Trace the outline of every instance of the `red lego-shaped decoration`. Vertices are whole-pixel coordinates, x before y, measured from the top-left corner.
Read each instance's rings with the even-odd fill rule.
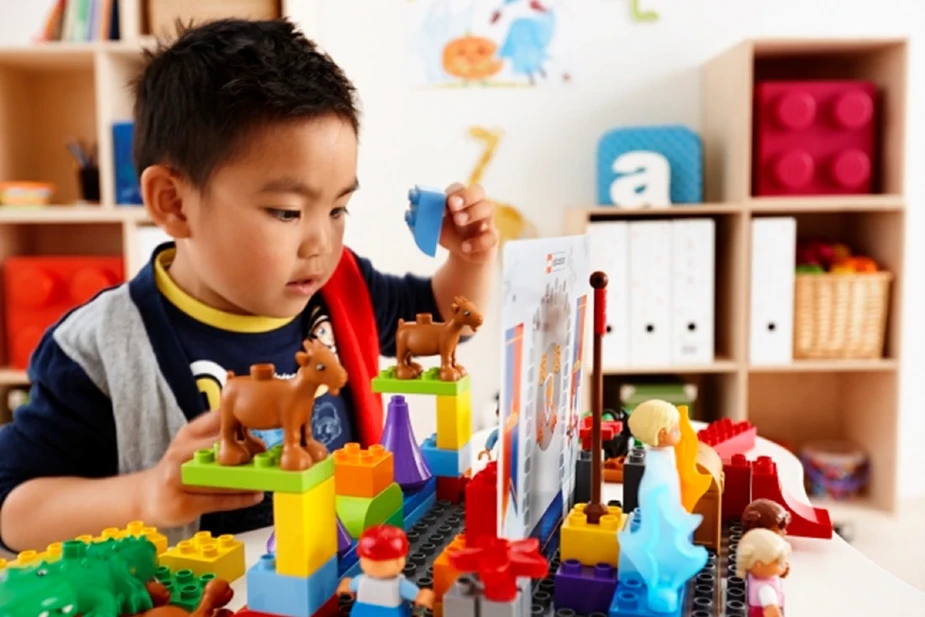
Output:
[[[477,548],[466,548],[449,555],[450,565],[461,573],[477,572],[484,587],[484,598],[497,602],[511,602],[517,598],[517,578],[528,577],[533,579],[545,577],[548,572],[548,563],[539,551],[539,541],[535,538],[511,542],[501,538],[481,537]]]
[[[8,363],[13,368],[26,369],[31,354],[39,342],[45,330],[68,311],[86,302],[103,289],[116,285],[124,281],[124,266],[122,257],[95,257],[32,256],[7,258],[3,263],[6,348]]]
[[[730,418],[724,418],[710,424],[698,432],[698,440],[707,445],[711,446],[724,463],[730,462],[733,455],[746,453],[755,447],[757,432],[756,427],[746,420],[734,423]]]
[[[877,92],[875,84],[861,81],[800,81],[772,82],[759,83],[755,92],[753,193],[757,196],[788,195],[826,195],[867,194],[872,192],[876,134]]]
[[[593,420],[592,416],[585,416],[582,421],[579,431],[579,436],[581,443],[582,450],[592,450],[592,438]],[[621,421],[601,421],[601,432],[602,442],[607,442],[611,440],[622,431],[623,426]]]

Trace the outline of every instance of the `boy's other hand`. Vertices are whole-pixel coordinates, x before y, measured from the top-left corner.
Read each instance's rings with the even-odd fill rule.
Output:
[[[452,254],[472,263],[483,263],[494,260],[500,237],[494,222],[495,204],[486,197],[483,188],[477,184],[467,187],[456,182],[447,189],[447,206],[448,214],[444,219],[439,243]]]
[[[263,492],[220,492],[217,488],[215,493],[186,491],[181,480],[181,465],[190,460],[197,450],[212,448],[219,438],[220,414],[217,410],[204,413],[186,425],[179,431],[157,466],[143,472],[142,501],[140,518],[148,525],[164,528],[177,527],[191,523],[206,513],[239,509],[255,505],[264,499]]]

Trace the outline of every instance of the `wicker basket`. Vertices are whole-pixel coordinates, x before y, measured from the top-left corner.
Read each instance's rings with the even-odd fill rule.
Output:
[[[795,286],[794,335],[794,359],[872,359],[882,357],[889,302],[889,288],[894,276],[888,272],[852,274],[797,274]]]

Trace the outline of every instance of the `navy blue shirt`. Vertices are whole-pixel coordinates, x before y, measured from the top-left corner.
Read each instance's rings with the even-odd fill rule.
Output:
[[[313,337],[336,350],[331,320],[320,293],[314,296],[303,313],[292,320],[277,320],[275,327],[239,331],[203,320],[186,303],[169,300],[161,284],[154,286],[158,263],[169,263],[170,244],[157,248],[150,264],[128,283],[162,370],[188,420],[218,405],[227,370],[246,375],[252,363],[272,362],[282,377],[296,372],[295,353],[306,337]],[[12,422],[0,428],[0,507],[14,487],[33,478],[68,476],[103,478],[119,474],[119,456],[112,402],[92,381],[82,367],[59,346],[52,335],[60,321],[48,330],[30,363],[30,401],[15,411]],[[368,260],[357,256],[358,265],[368,288],[375,313],[381,355],[395,356],[394,336],[399,318],[413,320],[418,313],[439,314],[430,279],[411,275],[398,276],[377,271]],[[355,423],[348,383],[335,398],[326,392],[317,397],[312,426],[314,437],[334,451],[355,438]],[[272,524],[272,502],[269,495],[264,502],[248,509],[205,515],[200,526],[216,535],[242,532]],[[260,434],[270,447],[279,440],[278,430]],[[198,402],[190,392],[199,392]]]

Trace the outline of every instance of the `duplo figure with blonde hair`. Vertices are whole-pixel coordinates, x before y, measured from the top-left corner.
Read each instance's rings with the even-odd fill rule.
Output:
[[[749,617],[782,617],[784,613],[784,594],[781,580],[789,571],[788,558],[792,548],[780,534],[765,528],[754,528],[743,535],[739,542],[737,550],[737,576],[747,579]]]
[[[677,471],[674,446],[680,442],[680,417],[678,409],[666,400],[652,399],[639,404],[630,414],[628,422],[632,435],[647,446],[645,468],[642,481],[645,482],[648,474],[650,481],[657,477],[660,482],[668,482],[672,493],[680,503],[680,485]]]

